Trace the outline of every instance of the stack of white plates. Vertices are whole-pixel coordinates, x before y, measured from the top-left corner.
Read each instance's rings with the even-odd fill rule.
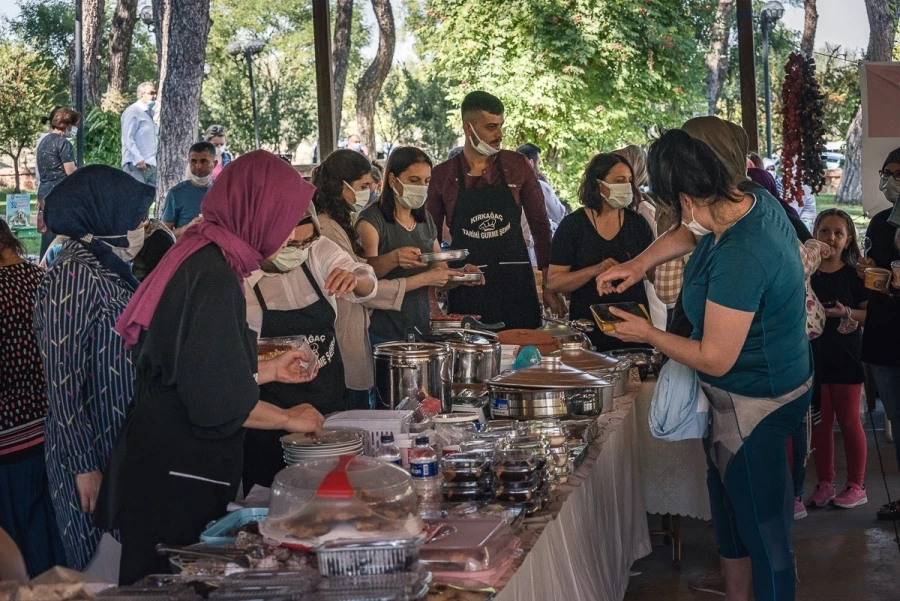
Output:
[[[365,437],[362,432],[355,430],[333,429],[324,429],[319,436],[312,436],[305,434],[290,434],[280,438],[284,452],[284,460],[289,467],[302,461],[325,459],[342,455],[363,455],[365,448]]]

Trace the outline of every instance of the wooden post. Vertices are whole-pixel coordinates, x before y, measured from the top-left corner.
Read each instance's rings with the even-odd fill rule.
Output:
[[[335,122],[334,99],[334,88],[332,64],[330,25],[330,11],[329,0],[312,0],[313,14],[314,38],[316,73],[319,139],[318,144],[319,160],[320,162],[336,149],[337,128]]]
[[[758,119],[755,62],[753,5],[752,0],[737,0],[737,18],[739,63],[742,113],[742,124],[749,138],[751,151],[759,151]]]

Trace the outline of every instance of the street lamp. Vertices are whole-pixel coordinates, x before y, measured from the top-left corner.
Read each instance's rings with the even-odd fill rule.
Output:
[[[258,116],[254,80],[253,76],[252,61],[254,56],[259,54],[264,50],[265,43],[260,40],[252,40],[243,43],[235,41],[228,44],[226,48],[227,53],[236,58],[240,56],[244,56],[247,62],[254,126],[255,143],[256,149],[260,149],[259,129]]]
[[[148,27],[151,32],[154,32],[154,21],[153,10],[151,5],[146,5],[140,10],[139,17],[142,23]]]
[[[760,25],[763,37],[763,57],[766,122],[766,126],[767,146],[766,151],[767,157],[771,158],[772,154],[771,96],[769,66],[769,32],[776,22],[781,19],[784,13],[784,7],[780,1],[772,0],[764,5],[760,14]]]

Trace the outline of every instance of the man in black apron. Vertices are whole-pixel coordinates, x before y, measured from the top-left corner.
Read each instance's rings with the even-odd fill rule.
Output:
[[[307,402],[324,415],[349,409],[349,392],[345,385],[345,368],[336,339],[335,324],[336,312],[313,275],[308,260],[304,260],[298,267],[294,266],[278,278],[305,278],[315,292],[318,300],[303,308],[284,310],[270,309],[258,281],[252,288],[262,314],[260,337],[266,338],[304,335],[318,358],[319,373],[312,381],[302,384],[271,383],[260,386],[260,399],[282,408],[290,408]],[[280,439],[284,432],[247,429],[244,450],[243,485],[246,492],[255,484],[270,487],[276,473],[285,467]],[[281,257],[301,252],[304,244],[309,251],[314,252],[312,244],[318,237],[317,225],[313,236],[275,260],[276,268],[285,269],[280,263]],[[297,232],[306,222],[317,223],[308,217],[299,224]],[[374,287],[374,274],[371,282]]]
[[[541,327],[541,305],[538,298],[534,275],[522,229],[523,211],[534,238],[538,265],[545,273],[548,265],[551,235],[543,194],[532,167],[525,157],[515,152],[500,150],[504,107],[498,98],[484,92],[473,92],[463,100],[462,111],[466,141],[462,153],[433,169],[426,206],[438,227],[447,224],[452,248],[470,250],[466,262],[479,266],[485,274],[485,286],[455,288],[449,292],[449,313],[478,314],[484,322],[504,322],[508,329]],[[544,291],[544,302],[552,312],[562,315],[564,311],[558,296]]]

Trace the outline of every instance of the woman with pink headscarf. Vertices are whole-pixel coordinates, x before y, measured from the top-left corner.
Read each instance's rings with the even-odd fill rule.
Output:
[[[129,585],[146,575],[168,571],[167,560],[155,553],[155,544],[192,544],[207,524],[225,513],[227,504],[235,499],[241,476],[245,428],[315,433],[322,427],[323,417],[307,403],[287,410],[259,401],[259,385],[270,382],[299,383],[308,380],[298,361],[309,358],[295,350],[270,361],[257,361],[256,336],[247,326],[243,281],[265,258],[273,259],[289,240],[295,225],[305,213],[315,190],[288,164],[266,151],[255,151],[237,159],[205,197],[202,206],[204,222],[186,231],[137,291],[115,327],[131,349],[136,391],[103,481],[95,522],[100,527],[120,529],[122,540],[120,583]]]

